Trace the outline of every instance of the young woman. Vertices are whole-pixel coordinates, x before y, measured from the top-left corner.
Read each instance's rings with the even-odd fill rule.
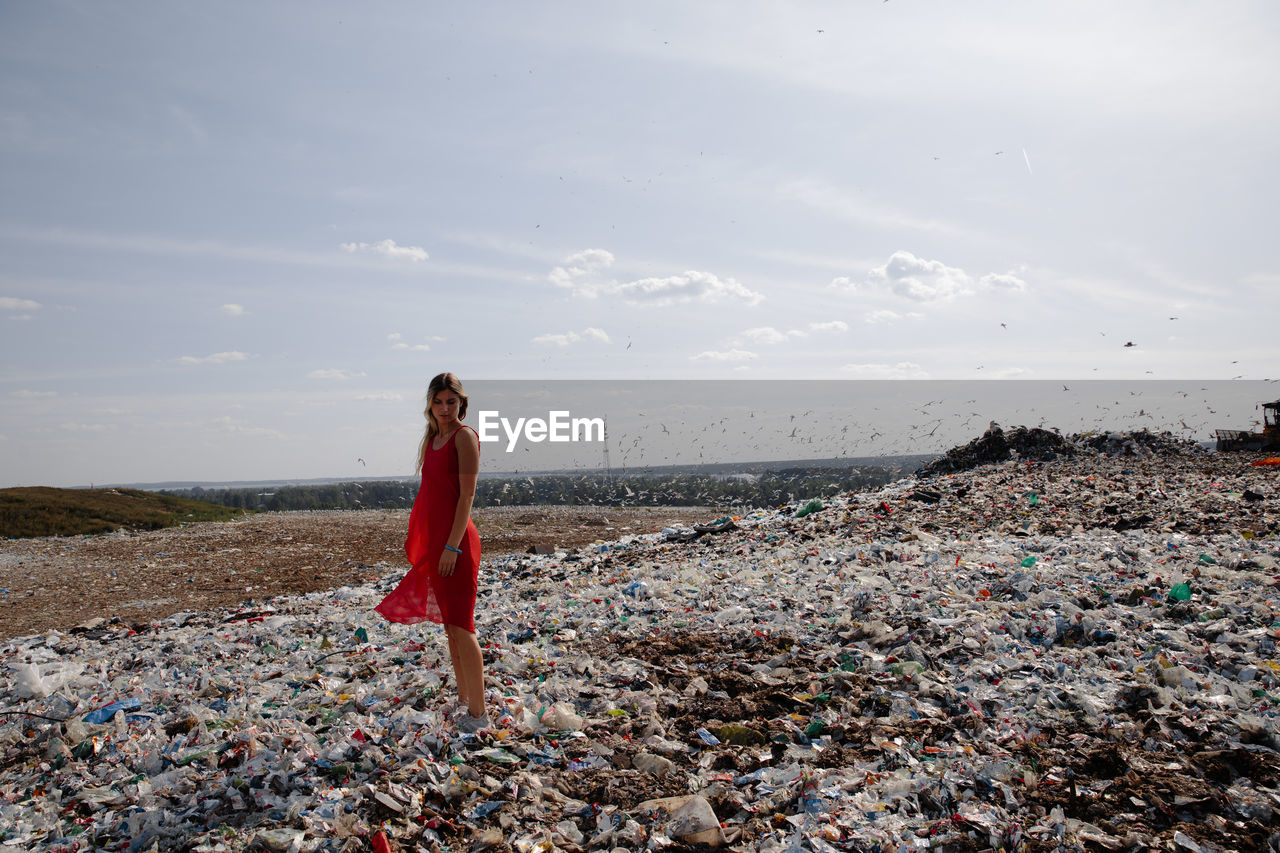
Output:
[[[410,517],[405,549],[412,567],[397,587],[375,609],[389,621],[410,624],[431,620],[445,627],[459,698],[467,712],[458,726],[465,731],[478,731],[490,725],[485,708],[483,657],[475,632],[474,618],[481,547],[478,533],[470,518],[479,466],[479,445],[477,432],[461,423],[467,412],[468,399],[458,378],[450,373],[441,373],[430,381],[425,412],[427,426],[417,454],[421,483]]]

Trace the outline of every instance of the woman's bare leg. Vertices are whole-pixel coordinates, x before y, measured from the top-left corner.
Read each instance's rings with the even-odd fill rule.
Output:
[[[483,659],[482,652],[475,634],[460,627],[446,624],[446,630],[449,641],[450,653],[458,686],[459,699],[467,706],[470,714],[475,717],[482,716],[485,712]]]
[[[448,644],[449,653],[454,674],[458,698],[460,702],[466,702],[460,664],[458,645],[451,626],[445,625]]]

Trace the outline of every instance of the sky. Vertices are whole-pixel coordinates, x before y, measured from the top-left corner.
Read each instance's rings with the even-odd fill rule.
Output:
[[[0,486],[411,475],[427,380],[446,369],[467,380],[1198,380],[1266,382],[1280,363],[1280,244],[1274,232],[1280,187],[1280,8],[1270,2],[963,2],[896,0],[460,4],[299,2],[199,4],[0,1]],[[1247,428],[1256,411],[1242,403],[1217,426]]]

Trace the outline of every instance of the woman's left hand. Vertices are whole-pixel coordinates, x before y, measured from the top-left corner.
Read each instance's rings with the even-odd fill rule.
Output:
[[[440,576],[445,577],[449,577],[453,572],[455,567],[458,554],[451,550],[445,549],[442,553],[438,570]]]

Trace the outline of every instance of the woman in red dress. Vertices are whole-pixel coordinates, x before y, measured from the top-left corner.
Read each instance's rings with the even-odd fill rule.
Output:
[[[478,533],[470,517],[479,467],[479,446],[477,432],[461,423],[469,402],[459,379],[451,373],[443,373],[430,380],[425,413],[428,423],[417,456],[422,481],[410,516],[405,550],[412,567],[397,587],[375,609],[390,621],[408,624],[431,621],[445,626],[459,697],[468,712],[459,727],[475,732],[490,725],[485,711],[483,656],[475,633],[474,614],[481,547]]]

